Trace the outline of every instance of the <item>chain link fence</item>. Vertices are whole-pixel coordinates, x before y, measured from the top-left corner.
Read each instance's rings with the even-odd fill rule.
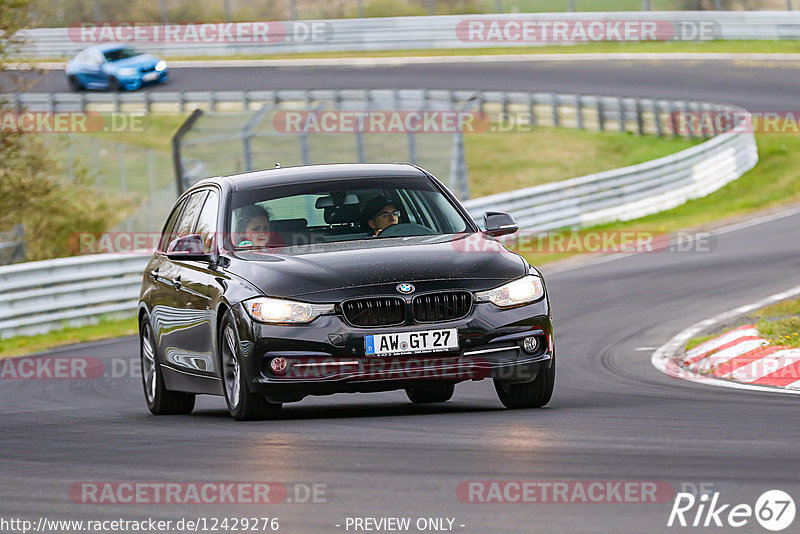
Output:
[[[6,232],[0,232],[0,265],[6,265],[25,261],[24,234],[24,227],[17,224],[13,230]]]
[[[180,162],[177,186],[182,190],[201,178],[274,167],[321,163],[409,162],[426,168],[445,182],[462,200],[468,198],[463,132],[457,127],[450,131],[433,133],[420,122],[416,131],[401,123],[397,129],[392,129],[391,120],[405,120],[409,113],[441,122],[442,113],[469,111],[477,106],[477,101],[457,102],[445,91],[437,95],[422,90],[342,90],[338,91],[283,91],[270,102],[255,110],[247,109],[237,113],[205,112],[191,121],[191,126],[173,141],[176,161]],[[381,132],[366,123],[380,118]],[[331,122],[327,127],[316,120]],[[292,112],[297,122],[302,124],[292,124]]]
[[[169,150],[161,150],[111,141],[101,137],[69,134],[44,136],[51,153],[72,180],[82,173],[86,173],[90,182],[93,182],[99,194],[125,198],[134,209],[114,230],[131,232],[152,231],[154,223],[159,226],[171,207],[177,195],[172,169],[172,159]]]

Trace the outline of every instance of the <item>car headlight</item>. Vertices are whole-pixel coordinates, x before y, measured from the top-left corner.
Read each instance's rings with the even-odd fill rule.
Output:
[[[163,60],[159,60],[155,66],[155,70],[159,72],[164,71],[167,67],[167,62]]]
[[[261,297],[249,300],[244,303],[245,308],[250,316],[257,321],[267,323],[281,323],[298,324],[311,322],[319,316],[328,313],[332,313],[335,305],[321,304],[313,304],[281,299]]]
[[[545,293],[541,278],[533,275],[528,275],[524,277],[490,290],[478,292],[475,294],[477,302],[490,302],[499,307],[504,308],[517,306],[527,304],[533,302],[542,298]]]
[[[132,76],[137,74],[137,69],[131,68],[121,68],[117,73],[121,76]]]

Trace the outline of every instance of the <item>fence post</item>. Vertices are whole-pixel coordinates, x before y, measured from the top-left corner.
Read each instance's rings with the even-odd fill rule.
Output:
[[[576,109],[577,127],[580,131],[585,129],[584,122],[584,108],[583,95],[577,95],[576,104]]]
[[[552,117],[553,126],[556,127],[560,126],[559,100],[558,95],[554,93],[551,95]]]
[[[308,142],[308,138],[305,131],[301,131],[299,135],[300,139],[301,149],[301,154],[302,160],[304,165],[308,165],[311,163],[310,154],[310,150]]]
[[[171,141],[172,145],[173,164],[176,182],[178,196],[184,192],[186,188],[183,179],[183,166],[181,156],[181,142],[186,133],[191,129],[194,124],[202,115],[202,110],[196,108],[188,119],[184,122],[178,130],[173,136]]]
[[[454,133],[452,142],[450,167],[449,174],[449,186],[452,192],[462,201],[469,200],[469,189],[468,184],[467,169],[465,161],[465,153],[463,141],[463,132],[460,130]]]
[[[636,111],[637,131],[639,136],[645,135],[645,129],[642,103],[640,99],[636,99],[635,106]]]
[[[619,115],[618,120],[619,118],[619,128],[618,128],[620,132],[626,132],[626,124],[625,109],[624,100],[621,96],[618,100]]]
[[[597,114],[598,126],[600,131],[605,131],[605,122],[604,107],[602,97],[598,95],[597,100]]]
[[[535,99],[535,96],[532,92],[529,96],[528,106],[529,110],[529,124],[531,128],[535,127],[536,123]]]
[[[417,164],[417,155],[415,133],[411,130],[408,134],[408,144],[409,158],[411,163]]]
[[[664,126],[662,122],[660,108],[659,110],[659,105],[658,101],[654,100],[652,101],[653,109],[654,119],[656,131],[656,135],[659,137],[663,137],[664,131]]]

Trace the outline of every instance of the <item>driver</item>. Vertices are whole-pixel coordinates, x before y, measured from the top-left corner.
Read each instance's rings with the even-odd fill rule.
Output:
[[[362,212],[362,217],[366,224],[372,232],[374,237],[379,236],[381,232],[390,226],[398,224],[402,212],[397,207],[393,200],[384,196],[380,196],[370,200],[366,203]]]

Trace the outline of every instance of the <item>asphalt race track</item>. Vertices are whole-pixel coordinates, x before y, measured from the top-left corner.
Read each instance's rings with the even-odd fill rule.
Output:
[[[280,421],[239,424],[230,419],[220,398],[202,398],[192,416],[152,417],[146,409],[136,367],[138,342],[130,338],[54,351],[51,355],[99,357],[107,376],[91,380],[0,380],[0,514],[4,517],[64,519],[278,517],[281,532],[344,532],[349,517],[452,518],[454,531],[469,533],[520,532],[638,532],[728,531],[732,528],[666,527],[673,501],[650,504],[523,503],[493,504],[460,502],[455,492],[460,482],[487,480],[565,481],[667,481],[676,491],[701,485],[719,492],[719,504],[753,504],[765,490],[780,489],[800,499],[800,448],[797,396],[710,387],[670,378],[650,366],[652,350],[697,321],[797,285],[800,266],[800,214],[792,214],[713,236],[711,250],[633,255],[556,271],[544,270],[555,311],[558,369],[555,396],[547,409],[511,412],[502,408],[489,381],[458,384],[453,400],[441,406],[411,406],[402,392],[312,398],[285,406]],[[711,63],[576,62],[564,64],[420,65],[385,68],[176,69],[172,84],[156,90],[327,87],[403,87],[517,89],[694,98],[733,102],[754,109],[795,109],[798,73],[794,66]],[[78,504],[70,500],[69,487],[80,481],[242,481],[325,484],[325,502],[251,505]],[[52,72],[36,90],[66,90],[64,78]],[[736,532],[765,532],[753,517]],[[693,521],[697,507],[685,516]]]

